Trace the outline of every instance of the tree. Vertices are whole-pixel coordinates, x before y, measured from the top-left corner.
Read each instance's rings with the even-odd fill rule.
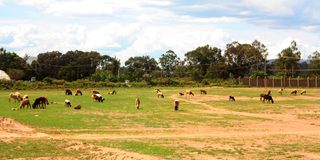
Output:
[[[254,41],[251,45],[258,50],[259,50],[260,54],[262,54],[262,55],[264,59],[264,75],[268,74],[267,73],[267,62],[268,50],[264,44],[257,40],[254,40]],[[258,70],[257,72],[259,72]]]
[[[5,71],[9,75],[11,79],[19,80],[20,79],[24,79],[27,71],[28,71],[29,67],[29,66],[24,59],[19,56],[14,52],[7,52],[4,48],[0,48],[0,69]]]
[[[249,74],[250,72],[260,70],[263,68],[264,57],[260,51],[256,48],[253,46],[249,44],[241,44],[238,42],[233,42],[229,44],[228,43],[225,52],[226,64],[227,62],[229,72],[235,77],[239,77],[240,76],[242,77]]]
[[[61,59],[62,53],[61,53],[57,51],[53,51],[51,52],[41,53],[37,56],[37,60],[32,62],[31,66],[35,71],[37,74],[37,79],[41,80],[46,77],[59,78],[59,76],[58,74],[61,67]]]
[[[314,53],[308,57],[308,58],[310,62],[309,67],[308,65],[308,69],[312,70],[311,71],[310,74],[315,76],[319,76],[320,74],[320,51],[314,51],[316,52],[312,52]]]
[[[149,56],[139,56],[135,57],[130,57],[125,63],[129,80],[134,81],[139,81],[143,80],[143,75],[145,74],[149,74],[154,71],[158,69],[158,64],[154,58],[150,58]]]
[[[118,72],[120,68],[120,61],[118,59],[111,57],[107,55],[102,55],[98,63],[98,69],[101,70],[107,71],[111,72],[113,76],[117,76],[118,74]]]
[[[276,69],[279,70],[284,70],[284,73],[281,74],[284,76],[295,76],[297,72],[296,71],[299,67],[299,63],[301,56],[301,52],[298,50],[296,41],[292,41],[290,46],[289,47],[284,49],[278,54],[278,58],[276,61]]]
[[[216,47],[211,47],[208,45],[200,47],[199,47],[192,51],[185,53],[187,65],[189,66],[193,79],[197,80],[201,80],[207,73],[209,67],[214,64],[220,64],[224,62],[224,59],[222,55],[221,54],[221,49],[220,49]]]
[[[165,73],[166,78],[167,77],[170,77],[173,72],[178,64],[180,59],[178,57],[174,52],[175,51],[169,50],[164,54],[162,54],[160,58],[159,59],[159,60],[161,67]]]

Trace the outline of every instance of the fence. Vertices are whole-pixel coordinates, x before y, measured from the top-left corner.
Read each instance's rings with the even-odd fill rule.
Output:
[[[295,78],[277,78],[273,77],[269,78],[266,77],[262,78],[258,77],[254,78],[249,77],[247,78],[241,78],[239,77],[237,81],[238,83],[239,84],[251,87],[279,87],[283,88],[288,87],[294,87],[313,88],[318,88],[320,84],[319,85],[318,78],[316,77],[312,78],[306,77],[308,78],[299,78],[301,77]]]

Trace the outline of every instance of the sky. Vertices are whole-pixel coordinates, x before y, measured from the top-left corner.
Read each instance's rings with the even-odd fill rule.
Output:
[[[292,40],[296,41],[304,59],[315,51],[320,49],[320,0],[315,0],[0,0],[0,47],[17,53],[21,56],[27,54],[32,56],[49,51],[59,51],[63,53],[70,50],[96,51],[119,58],[123,62],[130,57],[146,55],[157,58],[168,50],[172,50],[183,58],[185,53],[201,46],[208,45],[225,50],[226,44],[236,41],[243,43],[251,43],[256,39],[267,46],[269,54],[268,59],[276,58],[278,53],[289,46]]]

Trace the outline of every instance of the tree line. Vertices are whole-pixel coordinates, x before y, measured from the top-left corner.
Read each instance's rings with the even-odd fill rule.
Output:
[[[20,57],[14,52],[7,52],[4,48],[0,48],[0,69],[8,73],[11,78],[17,80],[30,80],[31,77],[36,77],[37,80],[42,80],[46,78],[62,79],[68,81],[72,81],[80,79],[89,79],[93,81],[108,81],[115,82],[128,80],[137,82],[142,81],[150,82],[154,79],[167,78],[185,78],[196,81],[201,81],[205,79],[223,79],[250,76],[282,76],[286,77],[309,76],[316,76],[320,74],[320,52],[316,51],[308,57],[308,61],[301,62],[301,53],[297,47],[296,41],[292,41],[292,43],[278,54],[278,58],[274,60],[267,60],[268,50],[265,45],[257,40],[249,44],[242,44],[237,41],[227,44],[223,54],[220,48],[207,45],[198,47],[186,53],[184,58],[180,59],[174,51],[170,50],[162,54],[158,60],[149,56],[139,56],[131,57],[121,66],[120,61],[114,57],[107,55],[103,55],[95,51],[87,52],[75,50],[64,53],[54,51],[38,54],[37,59],[30,64],[27,63],[29,56]],[[305,70],[309,72],[301,72]]]

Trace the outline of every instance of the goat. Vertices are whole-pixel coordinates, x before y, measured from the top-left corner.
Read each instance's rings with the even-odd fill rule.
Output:
[[[82,93],[80,89],[77,89],[76,92],[75,96],[81,95],[82,97]]]
[[[66,89],[65,91],[65,95],[72,95],[72,91],[70,89]]]
[[[271,103],[274,103],[274,101],[271,95],[264,95],[264,97],[263,102],[267,101],[268,104],[271,100]]]
[[[265,96],[266,95],[270,96],[271,95],[271,91],[269,90],[267,94],[263,94],[265,93],[260,94],[260,101],[263,101]]]
[[[71,107],[71,103],[70,100],[66,99],[64,102],[65,106],[70,107]]]
[[[48,106],[49,104],[48,99],[45,97],[40,97],[36,99],[35,100],[33,104],[32,103],[32,108],[36,109],[39,108],[45,109],[47,104]],[[41,108],[40,106],[41,104]]]

